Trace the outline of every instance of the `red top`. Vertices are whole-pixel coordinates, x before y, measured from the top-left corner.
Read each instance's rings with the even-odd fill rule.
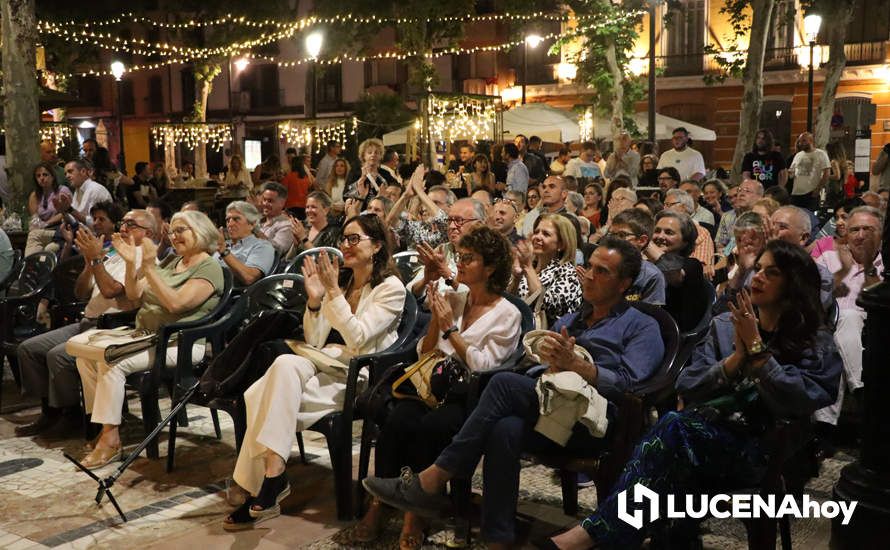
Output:
[[[301,178],[297,172],[291,171],[286,174],[281,183],[287,188],[288,196],[285,204],[285,208],[291,208],[296,207],[305,209],[311,180],[307,177]]]

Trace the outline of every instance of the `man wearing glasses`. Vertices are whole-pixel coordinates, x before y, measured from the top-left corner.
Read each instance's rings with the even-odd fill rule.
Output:
[[[75,241],[85,260],[84,268],[75,282],[75,294],[80,298],[89,300],[85,308],[83,320],[30,338],[19,345],[17,354],[21,372],[23,388],[30,394],[41,398],[41,414],[34,422],[16,427],[16,436],[33,436],[44,432],[63,421],[59,432],[61,436],[80,421],[79,377],[74,358],[65,352],[65,343],[74,336],[88,329],[95,328],[98,317],[103,314],[134,309],[139,306],[127,299],[123,283],[125,279],[125,261],[111,248],[105,248],[100,238],[82,224],[77,233]],[[138,265],[142,240],[157,237],[155,218],[145,210],[133,210],[125,215],[121,223],[120,234],[127,240],[131,239],[136,249]]]
[[[651,245],[651,239],[655,224],[654,218],[647,212],[640,209],[630,208],[614,216],[607,236],[615,237],[629,242],[638,250],[642,252],[646,247]],[[645,259],[644,254],[640,271],[631,286],[624,294],[627,301],[641,301],[664,307],[666,301],[666,283],[662,271],[651,262]]]

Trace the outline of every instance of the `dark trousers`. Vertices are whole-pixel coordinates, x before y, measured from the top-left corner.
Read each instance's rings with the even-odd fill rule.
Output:
[[[561,447],[533,430],[539,415],[539,404],[534,378],[514,373],[502,373],[493,377],[484,390],[478,404],[454,438],[435,461],[436,465],[458,478],[469,479],[484,453],[483,476],[484,490],[482,510],[482,536],[488,542],[512,543],[515,537],[515,513],[518,499],[521,452],[575,454],[581,456],[595,455],[603,446],[603,440],[593,438],[586,429],[577,425],[574,433],[565,448]]]
[[[466,415],[464,404],[447,403],[435,409],[431,409],[418,400],[402,399],[389,413],[377,439],[375,457],[375,472],[377,477],[395,477],[399,475],[401,467],[406,465],[411,467],[413,471],[418,472],[430,466],[442,450],[449,444],[464,422]]]
[[[818,209],[819,197],[810,193],[799,195],[791,195],[791,201],[793,205],[813,212]]]

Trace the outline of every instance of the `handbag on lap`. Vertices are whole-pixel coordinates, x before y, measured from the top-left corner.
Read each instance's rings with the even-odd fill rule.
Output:
[[[101,361],[111,364],[155,346],[157,339],[157,334],[148,330],[128,327],[122,327],[113,329],[90,329],[71,338],[66,344],[65,349],[68,354],[73,356],[96,361]]]

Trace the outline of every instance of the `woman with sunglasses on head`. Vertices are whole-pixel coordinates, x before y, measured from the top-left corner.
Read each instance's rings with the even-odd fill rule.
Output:
[[[427,290],[432,317],[425,335],[417,345],[418,355],[437,350],[475,373],[499,367],[516,348],[520,337],[521,315],[517,308],[501,295],[509,280],[512,255],[509,242],[495,230],[479,225],[460,238],[456,246],[458,291],[449,287],[442,295],[431,282]],[[468,414],[463,393],[455,385],[442,389],[439,407],[431,408],[419,400],[402,399],[387,416],[376,444],[375,468],[377,477],[393,477],[398,475],[400,465],[409,465],[417,471],[429,466],[463,424]],[[372,542],[379,536],[384,524],[384,504],[373,498],[367,512],[352,534],[355,542]],[[416,514],[406,513],[399,545],[402,550],[420,548],[423,542],[425,523]]]
[[[295,354],[285,341],[277,340],[261,344],[254,353],[255,363],[272,360],[269,369],[244,394],[247,416],[247,428],[234,470],[233,480],[251,496],[224,521],[224,528],[228,530],[250,529],[258,522],[280,515],[279,502],[290,493],[285,467],[297,432],[309,427],[328,413],[342,409],[346,385],[346,370],[334,367],[326,367]],[[359,215],[346,221],[340,242],[344,265],[324,254],[306,258],[302,268],[307,299],[302,328],[305,342],[343,364],[348,364],[352,357],[382,351],[395,341],[399,322],[404,306],[406,291],[391,263],[391,247],[386,229],[377,216]]]
[[[581,282],[575,269],[575,259],[577,247],[577,237],[575,228],[565,216],[558,214],[546,214],[535,220],[532,238],[517,242],[511,290],[526,301],[533,309],[545,312],[547,326],[535,327],[545,330],[561,317],[576,310],[581,306],[582,296]]]
[[[645,513],[643,529],[635,528],[618,518],[618,495],[639,482],[659,494],[722,494],[740,486],[756,486],[765,472],[769,458],[763,437],[778,418],[808,421],[813,412],[835,401],[842,364],[831,334],[823,324],[818,268],[802,247],[780,241],[770,241],[757,259],[751,291],[743,290],[729,311],[713,318],[708,336],[697,346],[690,365],[681,371],[676,386],[686,408],[665,414],[637,446],[609,497],[599,504],[596,512],[571,529],[541,547],[577,550],[591,548],[639,548],[647,534],[651,519]],[[737,400],[713,400],[734,393]]]
[[[175,214],[170,222],[170,238],[176,253],[157,265],[157,245],[149,238],[142,239],[141,247],[135,247],[133,235],[128,234],[134,227],[145,228],[128,221],[124,230],[112,238],[114,249],[126,263],[124,287],[128,301],[142,303],[136,317],[136,328],[156,332],[160,326],[203,318],[216,306],[224,288],[223,268],[211,255],[216,248],[217,231],[210,219],[202,213],[189,211]],[[92,422],[102,425],[102,431],[92,450],[80,463],[91,470],[104,466],[121,456],[121,442],[119,432],[127,375],[149,369],[155,360],[155,348],[151,347],[112,364],[80,357],[76,361],[82,382],[86,412],[92,414]],[[177,345],[167,347],[166,366],[175,366],[177,358]],[[195,344],[191,354],[194,364],[204,357],[204,344]]]

